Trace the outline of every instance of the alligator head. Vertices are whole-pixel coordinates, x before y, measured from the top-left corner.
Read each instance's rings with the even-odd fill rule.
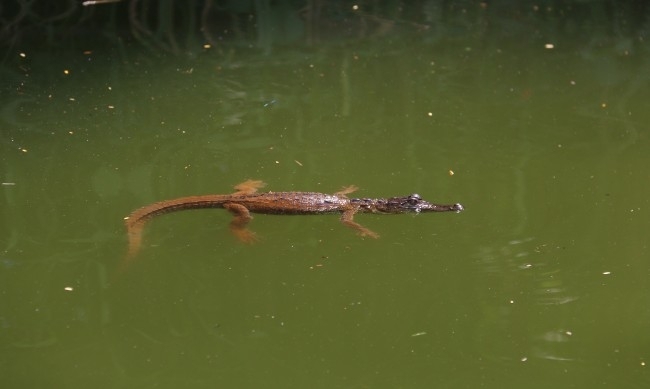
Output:
[[[459,203],[448,205],[435,204],[425,201],[417,194],[410,194],[412,195],[401,197],[395,197],[384,199],[351,199],[352,203],[357,204],[368,212],[387,213],[409,213],[432,212],[461,212],[465,208]]]

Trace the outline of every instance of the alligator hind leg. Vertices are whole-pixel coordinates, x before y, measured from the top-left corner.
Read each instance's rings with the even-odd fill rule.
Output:
[[[344,211],[341,217],[341,222],[347,226],[352,228],[358,231],[359,235],[363,237],[370,237],[375,239],[380,238],[378,234],[362,226],[354,221],[353,218],[354,215],[357,211],[357,209],[354,208]]]
[[[256,234],[245,227],[253,219],[248,209],[243,205],[235,203],[225,203],[224,208],[228,210],[234,216],[229,225],[231,232],[241,241],[245,243],[254,243],[257,239]]]
[[[256,193],[258,189],[262,188],[267,184],[260,180],[248,180],[233,186],[237,191],[232,194],[235,195],[246,195]]]

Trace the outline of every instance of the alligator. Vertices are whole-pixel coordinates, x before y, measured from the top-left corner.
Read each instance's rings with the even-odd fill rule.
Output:
[[[266,186],[264,182],[257,180],[248,180],[235,186],[236,192],[224,195],[205,195],[191,196],[157,202],[135,210],[125,219],[129,240],[128,258],[138,254],[142,240],[142,231],[147,221],[155,216],[180,210],[214,208],[224,208],[234,216],[229,225],[231,231],[241,242],[250,243],[257,241],[256,234],[245,227],[252,218],[251,213],[268,214],[295,215],[327,214],[338,213],[342,214],[340,219],[343,224],[355,230],[363,237],[378,238],[378,234],[362,226],[353,220],[355,213],[399,214],[404,213],[440,212],[460,212],[465,209],[458,203],[447,205],[434,204],[423,200],[417,193],[401,197],[379,198],[348,198],[347,195],[357,190],[357,186],[349,186],[333,194],[310,192],[270,192],[258,193],[258,189]]]

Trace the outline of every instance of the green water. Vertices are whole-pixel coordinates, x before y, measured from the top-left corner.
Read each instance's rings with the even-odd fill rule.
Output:
[[[264,388],[643,388],[650,384],[650,256],[648,251],[650,166],[649,51],[645,43],[622,49],[611,41],[583,47],[564,36],[552,50],[541,41],[503,42],[469,38],[430,43],[395,37],[390,40],[326,45],[308,50],[279,49],[268,55],[235,50],[227,59],[207,49],[188,59],[112,50],[17,53],[6,64],[1,103],[0,186],[0,375],[8,387],[87,388]],[[228,233],[229,214],[222,210],[182,212],[154,218],[147,228],[141,253],[125,273],[117,271],[128,244],[122,219],[134,209],[155,201],[188,195],[231,192],[234,185],[248,178],[265,180],[269,190],[334,192],[347,185],[358,185],[358,196],[377,197],[416,193],[433,202],[464,204],[465,213],[387,216],[359,215],[355,220],[381,235],[380,240],[362,239],[338,222],[337,216],[256,216],[250,227],[262,238],[256,245],[242,245]]]

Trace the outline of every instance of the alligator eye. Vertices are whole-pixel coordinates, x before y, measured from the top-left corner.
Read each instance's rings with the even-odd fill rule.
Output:
[[[413,194],[408,197],[407,202],[411,205],[417,205],[420,201],[421,199],[419,195],[417,194]]]

